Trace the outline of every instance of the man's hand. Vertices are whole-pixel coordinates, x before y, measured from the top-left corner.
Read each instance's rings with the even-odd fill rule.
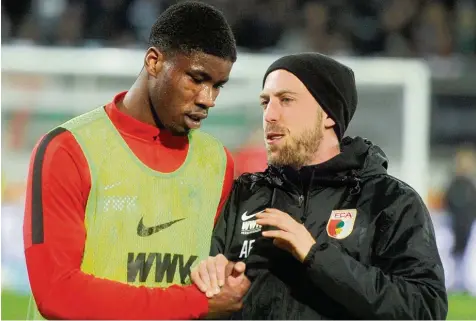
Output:
[[[300,261],[303,262],[312,247],[316,242],[304,225],[299,223],[288,214],[276,209],[267,209],[256,215],[257,219],[256,223],[262,226],[272,226],[278,228],[278,230],[273,230],[263,231],[262,236],[270,238],[274,238],[273,244],[289,252]]]
[[[224,255],[220,254],[218,255],[204,260],[197,266],[191,270],[191,279],[193,283],[197,285],[198,288],[210,298],[219,293],[221,287],[225,285],[225,279],[233,273],[236,277],[245,272],[246,265],[242,262],[230,262]]]
[[[240,262],[237,263],[229,262],[225,269],[226,280],[224,285],[220,290],[220,292],[208,300],[209,305],[209,309],[207,317],[209,319],[223,319],[228,317],[232,313],[238,311],[242,308],[244,294],[246,294],[250,286],[250,282],[244,274],[244,263]],[[238,270],[236,267],[238,264]]]
[[[197,266],[191,270],[191,278],[192,282],[196,284],[199,289],[206,294],[209,298],[216,294],[220,293],[220,287],[224,286],[226,277],[231,274],[231,269],[226,276],[225,274],[227,265],[229,262],[227,258],[224,255],[220,254],[212,258],[211,256],[207,259],[200,262],[198,266]]]

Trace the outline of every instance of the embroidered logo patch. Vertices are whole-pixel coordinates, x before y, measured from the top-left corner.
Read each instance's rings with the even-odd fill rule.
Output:
[[[332,210],[326,229],[329,236],[338,239],[343,239],[350,235],[353,229],[355,220],[357,215],[357,209],[348,209],[346,210]]]

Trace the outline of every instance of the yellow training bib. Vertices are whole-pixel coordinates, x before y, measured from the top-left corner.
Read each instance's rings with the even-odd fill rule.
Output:
[[[91,177],[91,189],[86,208],[85,223],[87,234],[81,270],[94,276],[137,286],[166,287],[172,284],[188,284],[190,267],[208,257],[214,220],[221,195],[226,167],[226,155],[220,142],[206,133],[194,131],[189,134],[189,150],[185,161],[179,169],[171,173],[162,173],[152,170],[141,162],[129,148],[110,120],[103,108],[99,108],[67,122],[61,126],[71,132],[81,147],[89,165]]]

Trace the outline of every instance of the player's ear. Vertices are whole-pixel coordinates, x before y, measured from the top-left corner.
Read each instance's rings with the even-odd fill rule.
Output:
[[[324,127],[327,129],[331,128],[335,126],[335,122],[328,114],[323,111],[324,121]]]
[[[154,47],[150,47],[147,51],[145,56],[144,65],[145,68],[150,76],[155,77],[159,74],[163,67],[164,61],[164,56],[158,49]]]

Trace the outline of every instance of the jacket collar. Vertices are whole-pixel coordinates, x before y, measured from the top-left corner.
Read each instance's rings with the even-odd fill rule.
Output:
[[[286,183],[292,185],[300,190],[307,186],[311,188],[350,186],[353,187],[358,186],[361,180],[366,177],[386,173],[388,162],[386,156],[381,149],[369,141],[359,137],[352,138],[347,137],[342,140],[341,147],[341,153],[328,161],[320,164],[307,166],[297,169],[288,166],[278,167],[270,165],[265,172],[274,185],[282,186]]]

